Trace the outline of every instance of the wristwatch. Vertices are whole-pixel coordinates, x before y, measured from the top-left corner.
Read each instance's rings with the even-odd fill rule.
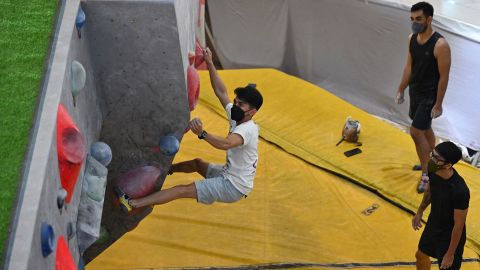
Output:
[[[199,139],[205,139],[208,134],[204,129],[198,136]]]

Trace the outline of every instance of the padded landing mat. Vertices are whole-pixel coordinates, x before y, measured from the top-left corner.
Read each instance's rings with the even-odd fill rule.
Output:
[[[192,200],[186,199],[155,207],[153,213],[88,265],[86,270],[133,269],[154,269],[177,268],[202,269],[214,267],[224,267],[228,269],[335,269],[350,268],[373,269],[414,269],[414,254],[421,233],[410,228],[410,215],[362,188],[306,162],[286,152],[265,140],[261,140],[259,146],[260,159],[253,192],[245,199],[233,204],[216,203],[210,206],[201,205]],[[187,133],[182,141],[175,163],[197,157],[216,163],[224,162],[225,152],[214,149],[205,142],[199,140],[191,133]],[[207,131],[214,134],[227,134],[227,124],[225,119],[201,103],[191,116],[200,117]],[[179,184],[186,184],[201,177],[196,174],[179,174],[168,176],[164,188]],[[467,247],[464,256],[466,261],[461,269],[480,269],[477,255]],[[361,213],[369,208],[372,212],[368,215]],[[203,91],[207,92],[208,88],[204,86]]]
[[[289,152],[315,165],[340,174],[377,191],[387,198],[412,211],[416,211],[423,196],[416,193],[416,187],[421,174],[410,169],[418,162],[413,141],[409,135],[355,107],[323,89],[305,81],[273,69],[253,69],[251,70],[227,70],[219,73],[233,97],[233,88],[255,82],[264,96],[264,104],[255,120],[261,127],[261,137],[274,143]],[[463,162],[454,166],[468,184],[471,196],[467,222],[467,231],[468,245],[480,254],[480,195],[480,170]],[[363,144],[361,154],[348,158],[343,155],[344,151],[355,148],[353,144],[343,142],[338,147],[334,146],[340,138],[342,128],[347,116],[351,116],[362,123],[360,140]],[[208,72],[204,71],[200,73],[202,86],[201,99],[210,107],[223,114],[222,109],[210,87]],[[392,106],[399,106],[394,104],[392,95]]]

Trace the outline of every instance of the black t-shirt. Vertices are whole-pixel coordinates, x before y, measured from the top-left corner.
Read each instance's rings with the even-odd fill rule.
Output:
[[[463,178],[454,169],[454,174],[448,179],[444,179],[437,175],[429,172],[430,183],[431,205],[431,211],[427,221],[427,225],[431,231],[433,233],[441,239],[448,240],[450,239],[454,224],[454,209],[464,210],[468,208],[470,196],[469,190]],[[463,236],[465,236],[466,230],[466,225],[463,230]]]

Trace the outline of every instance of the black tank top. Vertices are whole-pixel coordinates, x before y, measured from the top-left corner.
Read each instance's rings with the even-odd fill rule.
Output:
[[[412,59],[411,73],[409,83],[410,93],[422,95],[427,95],[431,94],[436,96],[439,78],[438,65],[434,55],[434,48],[436,43],[441,36],[438,32],[434,32],[427,42],[422,45],[417,42],[417,34],[412,35],[409,48]]]

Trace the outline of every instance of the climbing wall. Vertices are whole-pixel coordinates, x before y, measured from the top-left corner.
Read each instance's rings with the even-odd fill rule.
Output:
[[[21,189],[6,258],[6,269],[82,269],[86,263],[128,231],[134,228],[152,209],[146,208],[131,214],[121,212],[113,192],[113,187],[121,187],[134,197],[145,195],[162,187],[165,174],[178,150],[192,110],[198,99],[198,87],[189,95],[187,88],[187,68],[189,64],[188,52],[194,52],[199,1],[85,1],[72,0],[62,2],[58,13],[59,17],[54,36],[32,138],[33,151],[26,159],[24,182]],[[195,81],[189,83],[194,86],[199,85],[197,74]],[[196,74],[196,68],[189,73]]]

